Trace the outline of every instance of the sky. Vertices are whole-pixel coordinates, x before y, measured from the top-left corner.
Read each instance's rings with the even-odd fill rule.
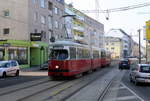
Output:
[[[132,35],[132,37],[137,43],[138,41],[138,34],[137,30],[139,29],[143,29],[143,26],[145,26],[145,22],[149,20],[150,20],[150,6],[146,6],[146,7],[139,8],[130,10],[117,12],[111,13],[109,13],[109,20],[106,20],[106,16],[108,16],[108,14],[103,14],[103,13],[99,15],[99,22],[100,22],[104,24],[105,33],[107,33],[110,29],[115,28],[115,29],[120,28],[124,30],[127,34]],[[98,5],[100,6],[100,10],[105,10],[115,8],[126,7],[128,6],[141,4],[146,3],[150,3],[150,0],[99,0],[99,1]],[[95,0],[65,0],[67,4],[72,2],[74,7],[79,10],[95,10]],[[96,16],[96,14],[94,13],[85,13],[88,15],[93,18],[97,17]],[[143,35],[144,37],[143,31],[141,31],[141,35],[142,45],[144,45],[145,44],[143,40],[144,39]]]

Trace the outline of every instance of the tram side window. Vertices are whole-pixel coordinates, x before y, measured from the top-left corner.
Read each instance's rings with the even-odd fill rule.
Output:
[[[99,58],[99,51],[93,51],[93,58]]]
[[[90,58],[90,53],[88,49],[83,49],[83,58],[86,59]]]
[[[78,48],[77,51],[77,57],[78,59],[82,59],[83,57],[82,53],[82,49]]]
[[[101,53],[101,57],[103,58],[106,57],[106,54],[103,50]]]
[[[68,51],[66,50],[52,50],[50,55],[50,59],[64,60],[68,58]]]
[[[72,47],[70,47],[70,59],[76,59],[76,48]]]
[[[77,58],[80,59],[86,59],[90,58],[90,51],[87,49],[78,48],[77,51]]]

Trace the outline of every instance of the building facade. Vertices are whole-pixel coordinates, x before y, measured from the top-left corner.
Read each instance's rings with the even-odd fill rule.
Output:
[[[86,15],[69,5],[66,5],[65,8],[65,13],[66,15],[65,20],[66,30],[70,40],[76,41],[82,43],[87,44],[91,46],[102,48],[103,48],[103,44],[104,30],[104,25],[97,21]]]
[[[64,0],[1,0],[0,3],[0,54],[1,60],[6,60],[13,59],[18,60],[20,64],[26,67],[31,65],[31,66],[44,64],[43,63],[48,60],[48,46],[51,42],[56,40],[63,39],[64,33],[63,24],[64,26],[64,20],[62,16],[64,15]]]
[[[122,57],[126,57],[131,55],[132,51],[132,47],[131,49],[132,45],[132,43],[133,41],[131,37],[124,31],[121,29],[111,29],[107,34],[106,32],[106,37],[114,37],[122,39],[123,44],[122,51]]]
[[[123,53],[122,55],[123,51],[123,40],[121,38],[111,37],[105,37],[105,49],[109,51],[110,53],[111,51],[111,58],[114,59],[119,59],[123,57]]]

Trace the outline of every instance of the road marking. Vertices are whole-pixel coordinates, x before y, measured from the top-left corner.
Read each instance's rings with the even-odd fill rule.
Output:
[[[133,96],[129,96],[121,97],[117,97],[117,101],[120,100],[118,101],[123,100],[129,100],[137,98],[135,95]]]
[[[131,92],[138,98],[142,101],[145,101],[132,90],[123,83],[120,83],[125,87]]]
[[[113,90],[117,90],[126,89],[126,87],[122,86],[123,87],[117,87],[111,89]]]

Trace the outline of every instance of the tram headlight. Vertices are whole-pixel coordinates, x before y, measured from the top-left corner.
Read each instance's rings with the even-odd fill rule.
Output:
[[[56,69],[60,68],[58,67],[60,66],[55,66]]]

